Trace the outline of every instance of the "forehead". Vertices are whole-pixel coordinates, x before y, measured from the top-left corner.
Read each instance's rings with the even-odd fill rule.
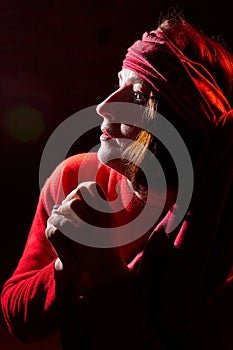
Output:
[[[128,69],[123,68],[118,74],[118,78],[121,80],[125,81],[126,80],[130,80],[135,83],[141,83],[141,85],[144,81],[144,79],[140,78],[136,73]]]
[[[146,94],[149,94],[152,90],[151,86],[150,85],[147,81],[140,77],[134,72],[128,69],[124,68],[118,73],[120,87],[124,85],[129,87],[133,85],[136,89],[138,89],[142,92]]]

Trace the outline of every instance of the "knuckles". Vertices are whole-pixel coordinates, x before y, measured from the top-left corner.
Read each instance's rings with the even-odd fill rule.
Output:
[[[95,200],[94,189],[99,186],[94,182],[84,182],[67,195],[60,205],[53,209],[50,216],[47,221],[47,227],[45,232],[47,239],[51,241],[57,239],[62,235],[70,232],[71,230],[74,234],[75,230],[80,228],[83,220],[89,222],[98,224],[100,220],[99,214],[86,203],[81,194],[81,190],[84,190],[87,194],[90,199]]]

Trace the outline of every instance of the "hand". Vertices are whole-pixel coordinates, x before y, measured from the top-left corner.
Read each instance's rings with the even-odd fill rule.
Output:
[[[48,225],[53,228],[48,231],[49,239],[57,252],[59,257],[65,261],[69,258],[64,253],[63,248],[59,243],[60,240],[64,241],[64,239],[71,249],[72,246],[72,255],[70,260],[74,259],[83,269],[89,273],[94,284],[99,285],[115,279],[121,277],[127,276],[130,272],[122,256],[121,247],[111,248],[97,248],[78,243],[75,239],[79,234],[85,235],[85,224],[84,220],[95,226],[99,226],[102,221],[105,227],[109,227],[109,234],[111,234],[111,220],[109,215],[94,209],[86,203],[81,193],[85,193],[85,198],[88,199],[88,203],[97,203],[96,192],[96,183],[92,182],[86,182],[81,184],[74,190],[70,193],[58,208],[54,209],[48,221]],[[72,240],[67,239],[72,232]],[[100,194],[104,197],[103,193]]]
[[[54,209],[47,223],[47,227],[45,232],[47,238],[55,250],[58,257],[57,258],[54,265],[54,271],[56,283],[56,287],[58,295],[66,296],[68,291],[75,296],[83,295],[83,293],[91,289],[92,289],[92,285],[89,274],[83,269],[78,261],[70,240],[64,235],[52,224],[52,220],[54,216],[56,216]]]

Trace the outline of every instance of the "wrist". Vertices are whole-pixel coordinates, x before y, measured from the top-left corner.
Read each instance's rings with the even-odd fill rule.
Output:
[[[61,260],[57,258],[54,263],[54,275],[56,283],[57,292],[60,294],[64,294],[67,290],[71,289],[78,284],[80,284],[82,278],[84,273],[84,271],[81,267],[77,265],[71,269],[66,269],[63,264]]]

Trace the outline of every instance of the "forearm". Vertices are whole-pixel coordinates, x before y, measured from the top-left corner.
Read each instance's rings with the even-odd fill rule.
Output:
[[[2,308],[4,316],[10,331],[20,340],[23,342],[29,342],[43,337],[54,331],[58,326],[58,316],[59,303],[56,294],[56,285],[54,277],[54,262],[51,263],[39,271],[32,271],[25,273],[21,280],[19,280],[20,276],[13,276],[5,285],[1,296]]]
[[[77,270],[75,275],[67,274],[66,271],[58,271],[54,268],[58,259],[54,259],[51,263],[38,271],[27,272],[21,275],[13,276],[5,285],[2,292],[1,299],[3,313],[10,332],[16,336],[21,342],[30,342],[44,337],[59,329],[60,325],[60,316],[63,310],[72,300],[76,300],[92,287],[90,279],[87,273],[80,268]]]

